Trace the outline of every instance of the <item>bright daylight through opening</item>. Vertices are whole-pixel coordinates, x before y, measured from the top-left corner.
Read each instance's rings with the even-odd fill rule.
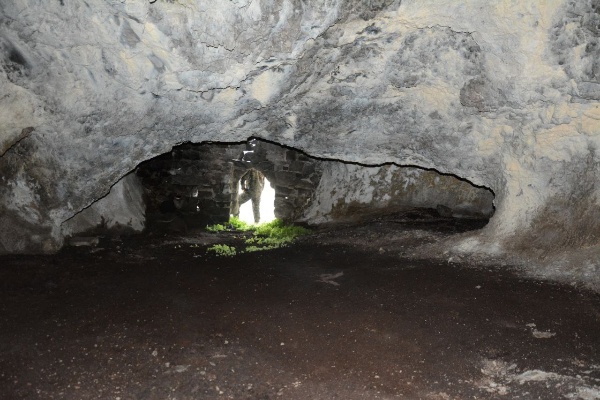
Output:
[[[260,199],[260,219],[258,224],[267,223],[273,221],[275,218],[274,211],[275,191],[268,180],[265,177],[265,184]],[[252,206],[252,200],[250,200],[240,205],[239,214],[239,219],[244,222],[250,224],[255,224]],[[238,182],[238,193],[242,191],[241,185]]]

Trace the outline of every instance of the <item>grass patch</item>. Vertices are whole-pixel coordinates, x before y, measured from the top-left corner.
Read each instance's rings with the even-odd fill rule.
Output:
[[[310,233],[308,229],[298,226],[290,224],[285,224],[282,220],[276,219],[274,221],[257,226],[254,230],[252,237],[246,239],[246,244],[249,244],[250,251],[267,250],[286,246],[298,237]]]
[[[215,224],[213,225],[207,226],[206,229],[207,231],[215,233],[217,232],[226,231],[228,226],[220,224]]]
[[[276,219],[271,222],[263,224],[256,227],[254,231],[254,235],[259,236],[274,238],[287,239],[293,239],[299,236],[304,235],[310,233],[310,231],[303,227],[290,224],[285,224],[282,220]]]
[[[246,248],[238,253],[271,250],[287,246],[298,237],[310,233],[309,229],[291,224],[286,224],[282,221],[278,219],[257,226],[248,224],[233,216],[227,225],[218,224],[206,227],[209,232],[234,231],[252,232],[252,236],[245,239]],[[215,245],[208,249],[210,251],[215,251],[217,255],[230,256],[237,254],[235,248],[225,245]],[[233,249],[233,254],[231,254],[231,249]]]
[[[237,253],[236,248],[232,246],[229,246],[225,244],[216,244],[207,249],[208,251],[212,251],[216,253],[217,256],[224,256],[231,257],[236,255]]]
[[[214,233],[224,231],[250,231],[255,229],[255,226],[248,224],[245,222],[240,220],[238,217],[232,216],[227,224],[217,224],[211,225],[206,227],[206,230]]]
[[[239,217],[232,216],[229,221],[230,225],[237,230],[242,231],[249,231],[254,229],[255,227],[254,226],[243,221],[238,218]]]
[[[247,246],[245,250],[243,251],[248,252],[265,251],[275,249],[279,247],[277,246],[258,246],[250,245],[252,246]]]

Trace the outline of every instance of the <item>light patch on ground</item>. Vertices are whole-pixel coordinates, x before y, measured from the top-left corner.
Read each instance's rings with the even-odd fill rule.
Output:
[[[578,388],[577,392],[566,396],[566,398],[574,399],[589,400],[593,400],[600,399],[600,390],[587,387],[583,388]]]
[[[540,339],[547,339],[556,336],[556,333],[548,331],[540,331],[536,328],[536,324],[534,323],[529,323],[525,325],[532,330],[531,331],[531,332],[534,337]]]
[[[339,286],[340,284],[334,280],[336,279],[343,276],[344,275],[343,271],[338,273],[332,274],[321,274],[319,278],[321,278],[316,282],[321,282],[330,284],[335,286]]]
[[[551,332],[545,332],[534,329],[532,332],[532,334],[535,338],[542,339],[550,338],[556,335],[555,333]]]
[[[516,363],[512,363],[499,360],[493,360],[483,359],[481,370],[483,377],[475,383],[478,388],[486,392],[514,398],[518,397],[521,392],[531,392],[536,385],[540,385],[545,388],[553,386],[556,392],[556,398],[592,400],[600,399],[600,387],[592,383],[595,379],[586,375],[585,370],[574,374],[575,376],[568,375],[536,369],[520,371]],[[581,368],[585,368],[586,364],[578,364]],[[586,366],[590,368],[594,366]]]
[[[540,381],[544,381],[550,379],[556,379],[560,377],[560,375],[553,373],[549,373],[544,371],[536,370],[530,370],[516,376],[516,380],[521,384],[527,382],[536,381],[536,382]]]

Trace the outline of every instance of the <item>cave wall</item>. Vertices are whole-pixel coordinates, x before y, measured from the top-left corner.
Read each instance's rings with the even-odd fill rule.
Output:
[[[356,221],[365,218],[418,208],[438,209],[443,217],[487,219],[493,215],[493,193],[486,189],[476,187],[455,177],[417,168],[388,165],[372,167],[334,162],[324,162],[322,177],[313,200],[303,216],[303,220],[310,223],[322,223]]]
[[[600,157],[600,5],[598,0],[535,0],[526,2],[470,0],[389,0],[372,2],[309,0],[216,1],[209,4],[192,0],[171,1],[115,0],[61,1],[15,0],[0,3],[0,222],[0,252],[53,251],[62,245],[62,223],[107,193],[112,185],[140,162],[166,152],[182,142],[242,141],[253,135],[291,146],[314,156],[377,165],[388,163],[417,166],[452,174],[494,191],[496,211],[490,223],[471,244],[471,250],[528,248],[547,249],[599,246],[600,228],[590,221],[598,220]]]
[[[62,224],[62,234],[66,237],[88,232],[97,233],[111,233],[119,234],[138,233],[144,230],[146,221],[145,210],[145,204],[142,185],[135,173],[129,173],[118,181],[110,190],[108,194]]]

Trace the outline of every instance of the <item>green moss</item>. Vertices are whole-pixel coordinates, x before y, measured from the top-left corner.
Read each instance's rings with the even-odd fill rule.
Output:
[[[207,249],[209,250],[207,251],[212,251],[216,253],[217,256],[224,256],[231,257],[236,255],[237,253],[235,247],[226,245],[224,244],[216,244]]]
[[[224,231],[250,231],[256,228],[255,227],[240,220],[239,218],[232,216],[227,224],[217,224],[211,225],[206,227],[206,230],[214,233]]]
[[[218,224],[214,224],[216,225],[211,225],[206,227],[206,230],[214,233],[227,230],[227,227],[224,225]]]
[[[260,225],[256,227],[254,234],[261,236],[283,238],[293,238],[310,233],[308,229],[298,226],[290,224],[285,224],[282,220],[276,219],[271,222]]]
[[[270,250],[278,248],[277,246],[247,246],[245,250],[245,252],[250,252],[263,251]]]
[[[270,250],[287,246],[298,237],[310,233],[308,229],[290,224],[286,224],[282,221],[277,219],[271,222],[256,226],[248,224],[233,216],[227,225],[218,224],[206,227],[209,232],[231,231],[252,232],[252,236],[245,239],[246,248],[238,253]],[[221,256],[233,256],[238,254],[235,248],[224,244],[211,246],[208,250],[216,253]]]
[[[283,221],[277,219],[272,222],[260,225],[255,228],[253,235],[253,237],[247,239],[245,243],[252,245],[258,245],[268,249],[276,248],[286,246],[299,236],[311,233],[308,229],[298,226],[284,223]]]
[[[248,224],[245,222],[240,220],[238,217],[232,216],[229,221],[229,223],[235,230],[242,231],[250,231],[256,228],[252,225]]]

